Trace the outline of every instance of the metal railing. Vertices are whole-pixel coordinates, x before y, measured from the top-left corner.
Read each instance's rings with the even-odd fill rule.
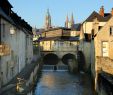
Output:
[[[66,65],[57,65],[59,66],[55,65],[43,65],[43,67],[42,71],[68,71],[68,66]]]

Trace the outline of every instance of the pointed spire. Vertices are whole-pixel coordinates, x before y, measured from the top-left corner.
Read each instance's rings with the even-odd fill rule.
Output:
[[[49,9],[48,7],[47,12],[47,14],[45,15],[50,16]]]
[[[73,14],[72,12],[70,23],[71,23],[71,28],[74,24],[74,19]]]
[[[69,19],[67,14],[66,18],[65,25],[65,27],[69,28],[68,27]]]
[[[47,29],[51,28],[51,18],[50,13],[48,8],[47,11],[45,19],[45,28]]]

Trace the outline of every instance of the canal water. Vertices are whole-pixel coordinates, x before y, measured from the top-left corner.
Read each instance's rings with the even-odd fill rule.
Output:
[[[93,95],[93,92],[91,88],[92,88],[90,80],[90,78],[88,78],[88,76],[84,74],[78,74],[74,75],[69,73],[65,71],[66,72],[61,71],[63,72],[59,71],[61,72],[57,71],[43,71],[42,76],[40,79],[40,80],[37,84],[36,90],[35,91],[35,95]]]

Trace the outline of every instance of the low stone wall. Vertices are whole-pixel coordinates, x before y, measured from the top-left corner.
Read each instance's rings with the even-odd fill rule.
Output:
[[[35,86],[37,82],[40,75],[41,67],[42,69],[42,65],[41,62],[42,64],[42,59],[41,58],[37,59],[37,61],[31,61],[33,62],[24,67],[22,71],[18,74],[7,84],[1,89],[0,90],[0,95],[24,95],[22,94],[27,95],[34,95],[32,93]],[[17,90],[17,85],[18,81],[17,78],[18,78],[22,79],[23,83],[24,92],[23,90],[22,93],[18,91]]]
[[[97,72],[99,70],[101,70],[110,74],[113,74],[113,60],[107,57],[96,57],[96,68]]]
[[[107,57],[98,56],[96,57],[95,68],[96,75],[95,78],[95,89],[98,94],[99,95],[109,95],[105,93],[102,87],[99,86],[99,82],[100,84],[98,77],[99,79],[99,74],[102,74],[104,72],[108,74],[109,74],[113,75],[113,60]],[[102,90],[99,90],[100,89]]]

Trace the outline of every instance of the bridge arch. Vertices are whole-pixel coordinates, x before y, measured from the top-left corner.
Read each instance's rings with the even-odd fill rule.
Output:
[[[46,54],[43,58],[43,63],[46,65],[54,65],[58,64],[59,60],[59,57],[55,54],[53,53],[50,53]]]
[[[74,54],[68,53],[69,54],[65,54],[62,58],[63,59],[61,59],[64,64],[67,65],[68,65],[69,61],[74,60],[76,60],[76,58]]]

